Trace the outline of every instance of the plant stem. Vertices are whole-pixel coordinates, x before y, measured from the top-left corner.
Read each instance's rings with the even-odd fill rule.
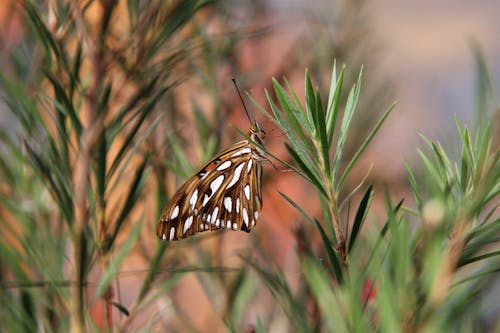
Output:
[[[337,206],[337,200],[334,189],[332,180],[330,180],[331,176],[327,171],[327,167],[322,154],[321,149],[321,145],[318,141],[314,141],[315,147],[317,151],[320,160],[321,170],[321,174],[323,179],[323,183],[327,185],[326,188],[328,202],[329,214],[332,219],[333,223],[333,227],[337,243],[337,250],[345,266],[346,252],[346,245],[345,236],[342,229]]]
[[[334,230],[337,242],[337,250],[341,258],[343,263],[345,264],[346,254],[346,245],[345,236],[342,230],[341,223],[339,216],[337,205],[337,199],[333,189],[332,182],[327,181],[328,185],[327,189],[328,201],[329,212],[332,219],[333,225]]]

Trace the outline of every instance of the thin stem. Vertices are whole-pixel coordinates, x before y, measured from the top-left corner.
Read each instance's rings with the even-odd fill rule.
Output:
[[[328,203],[329,214],[332,219],[333,228],[337,243],[337,249],[344,264],[345,264],[346,254],[346,241],[345,236],[343,232],[337,206],[337,199],[333,185],[333,183],[330,179],[331,176],[328,171],[326,162],[323,157],[321,143],[316,140],[313,140],[314,145],[319,158],[319,163],[321,167],[320,174],[321,174],[323,183],[326,184],[326,188]]]
[[[344,264],[345,264],[346,254],[346,241],[345,236],[343,232],[339,215],[337,205],[337,199],[335,193],[333,189],[332,182],[326,181],[328,185],[327,188],[328,202],[329,212],[333,222],[333,226],[337,242],[337,249]]]

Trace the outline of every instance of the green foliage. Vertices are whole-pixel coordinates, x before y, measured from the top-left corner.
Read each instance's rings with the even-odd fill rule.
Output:
[[[181,71],[175,72],[189,51],[181,37],[183,27],[190,22],[198,11],[210,3],[206,1],[182,1],[173,4],[158,2],[147,5],[129,2],[129,30],[122,41],[127,48],[119,46],[111,19],[117,9],[114,2],[102,3],[102,15],[96,30],[90,29],[91,6],[61,1],[50,4],[49,10],[56,20],[49,24],[47,8],[34,1],[23,1],[22,14],[29,28],[27,40],[34,45],[35,52],[25,55],[13,52],[12,57],[19,71],[0,74],[0,95],[14,118],[11,128],[1,127],[0,172],[1,177],[0,206],[2,220],[0,250],[1,301],[11,306],[0,309],[0,331],[83,331],[90,328],[98,329],[89,314],[93,303],[103,299],[107,307],[105,317],[113,318],[113,307],[126,316],[135,316],[138,310],[147,306],[178,281],[178,276],[194,271],[213,271],[214,267],[185,270],[172,270],[171,277],[158,282],[160,262],[167,248],[164,244],[158,246],[134,304],[124,305],[112,297],[123,264],[140,244],[141,234],[146,228],[140,213],[140,205],[151,171],[151,155],[145,146],[160,125],[165,126],[165,115],[158,112],[173,88],[182,77]],[[31,77],[22,73],[30,64],[35,64]],[[98,270],[100,275],[98,281],[90,279]],[[116,192],[124,193],[120,201],[116,200]],[[122,326],[124,330],[129,322],[125,316]],[[108,328],[112,329],[114,322],[107,321]],[[116,76],[124,77],[123,81],[116,80]],[[128,94],[122,95],[124,86]]]
[[[297,167],[289,167],[309,181],[318,193],[329,234],[324,229],[321,222],[308,215],[307,210],[285,194],[281,194],[316,231],[321,247],[319,251],[310,246],[311,240],[302,234],[298,236],[300,265],[304,278],[305,293],[318,309],[320,314],[314,322],[301,319],[305,308],[292,305],[305,301],[289,288],[286,276],[279,271],[267,270],[255,263],[251,263],[273,293],[295,329],[304,332],[318,330],[360,332],[373,331],[394,332],[423,330],[428,331],[455,331],[462,327],[479,327],[477,306],[481,300],[480,290],[499,272],[498,241],[500,237],[500,221],[495,216],[500,187],[500,151],[493,146],[490,127],[479,128],[472,140],[470,132],[457,121],[462,147],[459,163],[453,161],[440,144],[426,140],[429,153],[419,151],[426,171],[420,176],[432,185],[423,192],[413,170],[407,165],[409,181],[417,206],[415,210],[405,208],[412,216],[402,214],[402,201],[395,205],[387,201],[388,212],[386,221],[378,233],[363,233],[375,191],[370,185],[361,198],[353,221],[341,220],[340,205],[340,193],[349,192],[344,186],[349,173],[392,109],[387,110],[352,157],[344,156],[343,151],[360,94],[361,75],[349,93],[341,119],[340,113],[343,68],[338,76],[334,65],[327,108],[323,107],[318,90],[314,89],[307,71],[305,79],[305,108],[288,84],[289,94],[277,81],[273,81],[277,104],[269,93],[266,94],[272,114],[268,114],[272,121],[283,130],[288,139],[286,147]],[[342,235],[344,224],[351,225],[350,235]],[[342,170],[339,162],[347,157],[351,159]],[[329,261],[317,260],[325,254]]]

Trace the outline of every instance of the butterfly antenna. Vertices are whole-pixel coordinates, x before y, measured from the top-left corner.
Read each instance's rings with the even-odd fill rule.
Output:
[[[236,89],[246,114],[251,124],[255,123],[254,122],[251,118],[249,114],[248,110],[242,97],[241,93],[237,84],[235,78],[232,78],[232,81],[235,86]]]

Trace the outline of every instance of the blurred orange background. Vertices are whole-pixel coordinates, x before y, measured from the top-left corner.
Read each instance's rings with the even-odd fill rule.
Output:
[[[500,76],[500,44],[497,39],[500,28],[500,1],[467,2],[445,1],[404,2],[393,0],[351,4],[347,1],[280,1],[260,2],[257,14],[247,15],[253,19],[246,21],[245,6],[237,14],[242,17],[239,29],[247,25],[252,29],[270,27],[261,36],[241,40],[236,47],[237,61],[241,69],[241,73],[233,73],[223,68],[218,75],[222,99],[230,100],[235,109],[231,111],[230,124],[225,124],[222,141],[225,147],[238,137],[229,125],[245,130],[249,124],[243,113],[238,111],[238,101],[230,80],[232,76],[250,76],[242,88],[249,91],[261,104],[265,105],[263,90],[271,88],[271,77],[287,77],[300,96],[302,92],[304,68],[313,66],[309,48],[314,44],[314,34],[321,34],[321,41],[330,38],[331,45],[326,45],[321,56],[339,60],[338,66],[344,61],[351,76],[356,76],[361,63],[366,64],[361,97],[365,99],[363,91],[381,88],[380,103],[373,112],[381,113],[396,100],[397,106],[368,150],[350,185],[355,186],[372,167],[367,181],[374,183],[381,202],[384,185],[390,183],[394,200],[404,197],[411,203],[404,165],[405,161],[414,164],[418,162],[417,147],[421,142],[419,133],[446,145],[454,142],[457,137],[455,129],[455,114],[465,123],[474,124],[475,92],[477,69],[471,46],[471,40],[479,45],[489,66],[492,77],[497,83]],[[258,225],[253,231],[258,242],[289,275],[292,282],[299,274],[296,261],[294,231],[302,218],[279,195],[278,190],[297,200],[313,216],[321,218],[320,208],[312,188],[294,174],[276,170],[270,165],[265,165],[264,207]],[[183,310],[197,313],[190,325],[206,331],[218,331],[224,326],[193,273],[182,280],[171,297]],[[229,266],[242,264],[237,255],[241,249],[252,245],[248,234],[230,233],[206,238],[207,247],[218,246],[224,255],[224,264]],[[0,45],[3,53],[18,46],[23,37],[22,27],[17,16],[4,4],[0,9]],[[117,288],[121,303],[127,305],[134,301],[143,274],[125,274]],[[157,218],[155,209],[146,204],[139,215],[144,217],[150,230],[145,230],[141,239],[145,246],[145,251],[151,250],[157,241],[154,230]],[[282,144],[284,137],[256,110],[256,118],[267,126],[269,150],[282,158],[286,155]],[[189,80],[179,86],[176,90],[188,120],[191,112],[189,101],[193,98],[201,100],[197,90]],[[136,272],[148,266],[138,250],[121,269],[125,272]],[[164,321],[172,320],[173,313],[169,311],[171,299],[158,299],[156,311]],[[265,302],[271,296],[264,290],[263,301],[253,306],[247,317],[250,325],[256,313],[271,309]],[[350,45],[354,51],[346,54],[335,48],[351,38],[357,45]],[[197,255],[186,246],[176,242],[177,252],[187,257]],[[7,111],[0,104],[0,117],[3,125],[11,121]],[[306,49],[301,49],[302,38],[312,39]],[[331,72],[327,70],[322,78],[312,77],[317,81],[328,79]],[[189,141],[192,132],[185,130],[182,136]],[[96,307],[94,320],[99,321],[100,308]],[[149,318],[137,317],[139,325]],[[292,53],[296,62],[287,65]],[[194,153],[191,161],[201,162]],[[223,33],[218,26],[213,26],[214,31]],[[6,62],[0,59],[0,63],[6,71]],[[361,25],[361,36],[354,32]],[[365,130],[367,134],[374,123]],[[365,107],[364,112],[372,111]]]

